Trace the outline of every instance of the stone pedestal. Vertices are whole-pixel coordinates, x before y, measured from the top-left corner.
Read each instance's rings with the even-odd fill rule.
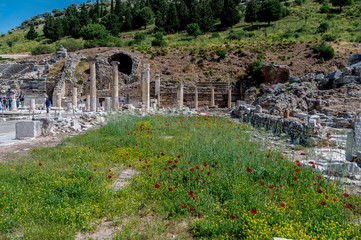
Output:
[[[73,89],[72,95],[73,93],[72,100],[72,106],[74,110],[77,110],[77,89],[75,86]]]
[[[178,89],[178,108],[179,110],[183,108],[184,96],[184,87],[182,82],[181,82]]]
[[[57,108],[61,108],[62,104],[62,98],[61,93],[58,93],[56,96],[56,106]]]
[[[141,92],[142,97],[142,101],[146,106],[148,110],[150,106],[150,64],[146,63],[145,65],[144,63],[144,70],[142,73]]]
[[[195,91],[195,103],[194,101],[195,105],[195,107],[194,105],[195,109],[198,109],[198,89],[196,86]]]
[[[17,110],[17,105],[16,98],[14,97],[12,97],[11,107],[11,111],[17,111],[18,109]]]
[[[16,123],[16,139],[31,138],[39,136],[41,133],[41,122],[39,121],[24,121]]]
[[[90,111],[96,111],[97,104],[96,103],[97,96],[96,95],[96,67],[95,62],[93,62],[91,63],[90,74]]]
[[[36,108],[35,99],[30,99],[30,111],[35,111]]]
[[[211,106],[215,106],[215,94],[214,87],[212,87],[211,90]]]
[[[105,111],[109,112],[107,111],[111,111],[112,107],[112,99],[110,97],[106,97],[105,100],[105,101],[104,107]]]
[[[118,89],[119,83],[118,68],[119,62],[115,61],[112,62],[113,70],[113,82],[112,99],[112,108],[115,112],[116,111],[119,109],[119,94]]]
[[[90,94],[87,94],[86,99],[86,111],[89,112],[90,112],[90,105],[91,99]]]
[[[155,95],[157,99],[158,106],[160,107],[160,76],[161,75],[157,74],[155,76]]]
[[[66,108],[67,112],[71,112],[72,108],[72,103],[67,103],[67,110]]]

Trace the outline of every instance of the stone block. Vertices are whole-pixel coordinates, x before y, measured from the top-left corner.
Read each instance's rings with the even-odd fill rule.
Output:
[[[41,132],[41,125],[42,125],[40,121],[24,121],[16,123],[16,139],[30,138],[34,138],[35,137],[40,136]]]

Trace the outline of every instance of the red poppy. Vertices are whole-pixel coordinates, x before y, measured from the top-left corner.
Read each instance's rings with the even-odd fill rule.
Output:
[[[111,169],[109,169],[109,172],[111,172]]]
[[[198,165],[197,167],[196,165],[196,169],[199,169]]]
[[[282,188],[282,185],[279,185],[279,188]]]
[[[328,197],[329,196],[325,195],[325,199],[328,199]]]
[[[264,182],[261,182],[261,186],[265,185],[264,184]]]
[[[212,165],[210,166],[214,168],[215,166],[216,165]]]
[[[292,207],[290,206],[287,208],[292,209]]]
[[[213,153],[213,157],[214,156],[217,154]]]
[[[281,203],[280,204],[281,207],[285,207],[285,204]]]
[[[97,171],[97,169],[94,169],[94,171]]]
[[[153,174],[149,174],[149,177],[153,176],[151,175]]]
[[[180,161],[174,160],[175,163],[178,163]]]
[[[240,156],[237,156],[237,158],[240,158]]]
[[[147,165],[148,169],[150,166],[151,165]]]
[[[342,194],[346,197],[349,197],[349,194],[346,193]]]
[[[93,178],[90,176],[87,178],[90,180]]]
[[[178,158],[180,158],[179,154],[177,157]]]
[[[256,214],[257,213],[256,209],[251,209],[250,212],[252,214]]]
[[[129,165],[129,167],[132,167],[132,165]]]
[[[193,196],[193,199],[196,200],[196,196]]]
[[[331,170],[330,173],[330,174],[334,174]]]
[[[39,163],[39,166],[42,166],[42,163]]]
[[[237,218],[233,215],[231,215],[231,218],[233,219]]]
[[[293,180],[297,180],[298,178],[297,177],[293,177]]]
[[[313,185],[317,185],[316,181],[315,183],[314,181]]]
[[[322,205],[326,205],[326,202],[322,201],[319,203]]]
[[[268,188],[273,189],[274,187],[275,186],[272,185],[268,186]]]
[[[147,167],[143,166],[141,167],[144,169]]]
[[[350,205],[346,205],[346,208],[350,209],[352,207]]]
[[[190,181],[193,181],[193,178],[190,178]]]
[[[195,170],[192,168],[189,170],[192,172]]]
[[[319,193],[322,193],[323,191],[319,189],[317,189],[318,194]]]
[[[219,162],[215,162],[216,166],[218,163]]]
[[[169,160],[168,163],[172,163],[172,160]]]
[[[206,163],[204,163],[204,166],[207,167],[209,165]]]
[[[251,172],[253,171],[249,168],[247,168],[247,172],[253,173]]]
[[[321,177],[323,176],[318,176],[319,179],[323,178]]]
[[[2,195],[5,195],[4,191],[3,193],[2,191]]]
[[[107,177],[110,179],[113,177],[110,175]]]
[[[164,170],[167,170],[167,168],[164,168]]]
[[[252,151],[250,151],[249,154],[252,154]]]
[[[184,209],[187,207],[184,205],[182,205],[181,208]]]
[[[296,169],[293,171],[298,172],[299,172],[299,169]]]
[[[210,175],[210,172],[207,172],[207,175]]]
[[[169,189],[168,187],[169,191],[173,191],[173,188],[169,187]]]
[[[204,185],[206,182],[207,181],[203,181]]]
[[[153,217],[154,217],[154,214],[150,215]]]
[[[196,176],[196,180],[199,180],[198,176],[197,178]]]
[[[156,188],[159,188],[161,186],[158,184],[154,184],[155,189]]]
[[[190,211],[194,211],[194,210],[191,206]]]
[[[334,197],[333,201],[337,201]]]

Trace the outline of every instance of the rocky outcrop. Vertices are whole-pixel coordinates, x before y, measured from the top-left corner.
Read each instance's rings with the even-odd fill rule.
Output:
[[[261,72],[264,78],[266,83],[283,83],[287,82],[290,76],[290,71],[288,67],[284,65],[276,65],[270,64],[266,64],[261,68]]]

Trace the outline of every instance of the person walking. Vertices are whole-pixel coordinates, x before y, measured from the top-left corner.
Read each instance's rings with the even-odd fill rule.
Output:
[[[50,100],[51,99],[47,98],[45,103],[46,107],[47,113],[49,113],[50,104]]]

